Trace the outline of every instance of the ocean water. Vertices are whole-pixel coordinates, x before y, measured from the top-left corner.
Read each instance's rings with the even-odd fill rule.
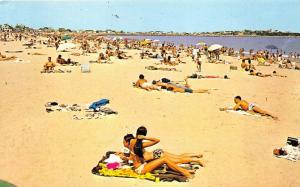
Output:
[[[150,39],[154,40],[157,39],[161,41],[170,42],[175,43],[175,45],[183,44],[188,45],[194,45],[200,42],[205,42],[207,45],[218,44],[239,50],[240,48],[244,48],[247,51],[251,49],[257,50],[264,49],[268,45],[274,45],[281,49],[287,53],[292,52],[300,53],[300,38],[294,37],[234,37],[230,36],[216,37],[191,36],[123,36],[123,38],[146,39]]]

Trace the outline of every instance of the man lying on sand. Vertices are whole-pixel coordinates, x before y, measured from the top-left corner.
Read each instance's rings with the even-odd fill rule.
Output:
[[[48,57],[48,62],[45,63],[44,67],[44,71],[49,72],[53,71],[55,66],[55,63],[51,61],[51,57]]]
[[[213,78],[224,79],[228,79],[230,78],[226,75],[224,75],[224,77],[221,76],[207,75],[206,76],[197,74],[193,74],[190,76],[188,76],[188,78],[192,79],[196,79],[209,78]]]
[[[161,89],[157,86],[147,82],[147,80],[145,79],[143,74],[140,74],[139,77],[138,81],[135,84],[136,87],[147,90],[148,91],[155,90],[159,90]]]
[[[72,61],[69,57],[67,60],[66,60],[62,58],[62,55],[58,55],[57,60],[56,58],[56,63],[63,65],[75,65],[79,63],[77,62]]]
[[[254,70],[250,70],[250,74],[249,75],[261,77],[270,77],[273,75],[269,74],[263,74],[259,72],[255,72]]]
[[[188,78],[185,78],[185,83],[184,85],[180,85],[172,83],[165,83],[158,81],[153,81],[152,84],[158,86],[159,86],[163,89],[165,89],[169,91],[177,92],[182,93],[210,93],[208,89],[199,89],[195,90],[191,89],[189,84],[188,83]]]
[[[288,77],[284,75],[279,75],[276,71],[273,71],[273,75],[271,76],[284,77]]]
[[[252,103],[248,103],[247,101],[243,100],[242,99],[240,96],[236,96],[234,99],[235,104],[236,104],[233,108],[229,108],[225,107],[224,108],[220,108],[220,111],[233,110],[242,110],[251,113],[257,113],[263,116],[269,116],[273,118],[273,119],[277,119],[279,118],[275,116],[266,111],[259,108],[259,107]]]
[[[4,55],[1,54],[1,51],[0,54],[0,61],[4,61],[17,59],[16,58],[15,56],[8,57]]]

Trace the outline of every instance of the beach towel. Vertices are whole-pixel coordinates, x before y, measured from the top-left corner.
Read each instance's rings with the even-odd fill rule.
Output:
[[[90,109],[96,110],[102,106],[104,106],[109,103],[109,100],[107,99],[101,99],[101,100],[94,102],[89,106],[89,110]]]
[[[261,115],[257,114],[252,114],[248,112],[241,110],[236,110],[238,111],[232,110],[226,110],[226,112],[227,112],[243,115],[252,116],[257,117],[261,117]]]
[[[121,166],[114,168],[116,169],[109,169],[108,166],[111,166],[107,163],[104,161],[111,157],[111,154],[117,153],[113,151],[108,151],[102,158],[95,167],[94,166],[91,172],[96,175],[100,176],[111,177],[115,177],[132,178],[136,179],[149,180],[155,182],[170,182],[174,181],[183,182],[188,182],[188,179],[184,176],[177,172],[175,172],[171,170],[165,165],[161,167],[156,169],[151,173],[141,174],[137,174],[134,170],[133,166],[126,161],[124,161],[119,165]],[[198,164],[192,163],[186,163],[188,164],[183,164],[185,169],[189,169],[193,168],[197,170],[201,167],[194,167]],[[115,161],[115,158],[114,160],[111,161]]]

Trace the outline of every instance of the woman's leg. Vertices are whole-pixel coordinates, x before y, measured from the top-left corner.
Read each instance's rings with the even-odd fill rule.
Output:
[[[182,165],[182,163],[197,162],[200,166],[204,167],[204,163],[198,158],[185,156],[181,155],[173,155],[168,153],[164,153],[162,157],[167,159],[177,164],[181,163]]]
[[[200,158],[204,156],[202,154],[190,153],[178,154],[180,155],[174,154],[167,152],[163,151],[165,152],[163,154],[169,157],[176,157],[174,158],[183,157],[195,157]]]
[[[142,171],[142,174],[144,174],[148,172],[152,172],[155,169],[163,165],[164,164],[166,164],[171,170],[179,172],[185,176],[189,178],[192,178],[192,176],[189,171],[178,166],[173,162],[165,158],[160,158],[155,160],[154,160],[150,162],[145,165]]]

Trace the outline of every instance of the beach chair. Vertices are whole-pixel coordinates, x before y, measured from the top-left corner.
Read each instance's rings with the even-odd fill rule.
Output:
[[[90,69],[90,65],[88,64],[82,64],[81,67],[81,72],[84,73],[90,73],[91,72]]]

